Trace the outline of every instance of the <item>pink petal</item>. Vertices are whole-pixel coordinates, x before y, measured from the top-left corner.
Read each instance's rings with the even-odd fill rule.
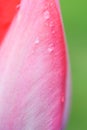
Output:
[[[20,7],[20,9],[11,26],[3,42],[0,53],[0,87],[1,85],[0,94],[0,100],[1,104],[0,107],[0,130],[60,130],[63,117],[66,91],[66,81],[67,71],[66,50],[63,30],[61,21],[60,10],[58,6],[58,9],[54,0],[22,0]]]

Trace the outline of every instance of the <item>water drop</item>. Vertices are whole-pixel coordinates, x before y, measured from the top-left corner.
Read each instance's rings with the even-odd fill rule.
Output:
[[[64,94],[61,99],[62,104],[65,100]]]
[[[39,41],[40,43],[38,36],[35,40],[35,44],[39,44]]]
[[[54,25],[53,21],[51,21],[49,25],[51,27],[55,26]]]
[[[44,17],[46,20],[50,18],[50,14],[49,11],[46,10],[44,13]]]
[[[53,52],[54,48],[53,44],[50,44],[49,48],[48,46],[48,52],[51,52],[49,53]]]
[[[52,33],[53,35],[55,32],[55,30],[53,30]]]
[[[50,5],[53,6],[53,2],[51,2]]]

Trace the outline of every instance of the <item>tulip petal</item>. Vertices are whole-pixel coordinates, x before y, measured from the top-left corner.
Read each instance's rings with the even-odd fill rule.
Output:
[[[12,20],[14,16],[17,12],[19,3],[20,3],[20,0],[0,0],[0,43],[4,37],[7,30],[10,25]]]
[[[66,79],[67,71],[66,50],[65,41],[63,31],[61,19],[60,12],[56,6],[55,0],[37,0],[29,0],[22,0],[20,9],[18,13],[15,17],[5,38],[2,45],[0,53],[0,87],[1,85],[0,94],[0,103],[1,101],[0,110],[0,129],[3,130],[56,130],[60,130],[63,116],[65,101]]]

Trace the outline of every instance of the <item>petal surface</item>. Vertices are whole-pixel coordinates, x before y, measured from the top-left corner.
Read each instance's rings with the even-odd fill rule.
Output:
[[[14,19],[4,40],[1,48],[0,55],[0,99],[1,104],[0,107],[0,129],[3,130],[60,130],[61,126],[64,109],[65,100],[67,67],[66,49],[64,36],[59,7],[58,9],[54,0],[37,0],[26,0],[22,0],[20,7],[20,9]]]

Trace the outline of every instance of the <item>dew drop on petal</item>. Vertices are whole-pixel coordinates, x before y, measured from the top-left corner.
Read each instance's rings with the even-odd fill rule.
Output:
[[[64,94],[61,98],[61,102],[64,103],[65,99]]]
[[[39,41],[40,43],[38,36],[35,40],[35,44],[39,44]]]
[[[51,45],[48,47],[48,52],[50,53],[54,51],[54,47],[53,44],[49,44]]]
[[[63,103],[64,101],[64,95],[61,100]]]
[[[53,30],[52,33],[53,35],[55,32],[55,30]]]
[[[44,17],[47,21],[50,17],[50,14],[48,10],[47,9],[44,13]]]
[[[53,21],[51,21],[49,25],[51,27],[55,26],[54,25]]]

